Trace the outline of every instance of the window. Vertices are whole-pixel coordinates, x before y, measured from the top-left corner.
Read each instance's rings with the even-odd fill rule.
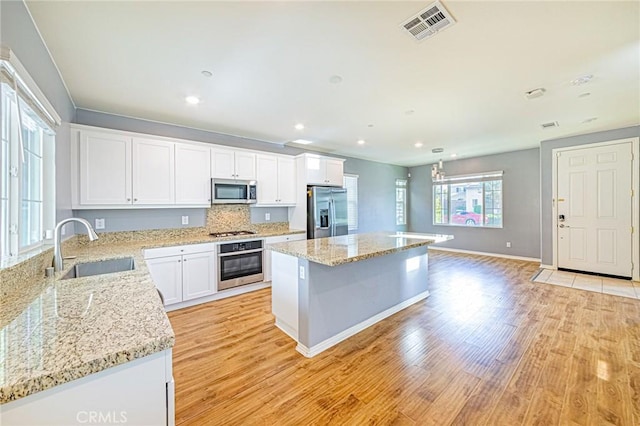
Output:
[[[51,114],[34,92],[30,90],[25,81],[31,81],[25,71],[18,73],[16,69],[23,69],[18,61],[4,50],[0,59],[0,144],[0,258],[15,256],[43,244],[45,229],[52,229],[55,218],[55,175],[54,171],[55,149],[53,126],[59,123],[59,118],[55,113]]]
[[[470,226],[475,227],[502,227],[503,222],[502,213],[502,171],[486,173],[481,175],[453,176],[433,183],[433,225],[439,225]]]
[[[358,228],[358,175],[354,175],[344,174],[343,179],[343,185],[347,190],[347,204],[348,226],[348,231],[357,230]]]
[[[396,225],[407,225],[407,218],[406,214],[407,208],[407,179],[396,179]]]

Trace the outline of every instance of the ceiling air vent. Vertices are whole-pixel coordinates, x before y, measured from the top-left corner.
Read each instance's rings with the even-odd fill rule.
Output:
[[[402,23],[401,27],[409,33],[414,38],[419,41],[425,39],[434,35],[438,32],[443,30],[457,23],[440,2],[435,2]]]
[[[541,124],[541,127],[544,129],[552,128],[560,126],[559,125],[557,121],[553,121],[555,122],[550,122]]]

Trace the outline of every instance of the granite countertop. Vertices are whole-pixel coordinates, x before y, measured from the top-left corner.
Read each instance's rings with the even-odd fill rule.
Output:
[[[14,277],[20,291],[6,292],[0,300],[0,342],[6,351],[0,359],[0,405],[35,393],[172,347],[175,341],[175,336],[143,257],[143,249],[168,246],[237,240],[306,232],[275,229],[244,236],[214,238],[205,233],[185,234],[166,232],[149,233],[149,238],[132,238],[126,233],[115,233],[109,237],[101,234],[99,240],[92,242],[82,241],[70,247],[63,248],[63,256],[77,256],[65,261],[65,268],[53,277],[26,280],[19,276]],[[133,256],[136,270],[95,276],[64,280],[59,279],[77,263]]]
[[[269,244],[267,248],[274,251],[301,258],[317,263],[332,266],[336,266],[347,263],[360,261],[417,247],[431,245],[453,239],[452,235],[426,234],[390,231],[384,232],[356,234],[273,244]]]

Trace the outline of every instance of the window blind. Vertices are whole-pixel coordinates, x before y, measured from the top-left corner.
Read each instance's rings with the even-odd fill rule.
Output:
[[[347,190],[347,203],[348,225],[348,230],[358,230],[358,175],[354,175],[344,174],[343,179],[343,185]]]

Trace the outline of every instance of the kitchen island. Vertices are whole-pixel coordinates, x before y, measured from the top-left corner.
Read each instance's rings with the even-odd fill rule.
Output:
[[[376,233],[357,234],[275,244],[267,246],[272,250],[272,310],[278,327],[298,343],[296,349],[305,356],[312,357],[381,320],[429,296],[427,249],[429,245],[449,240],[453,236],[395,232]]]

